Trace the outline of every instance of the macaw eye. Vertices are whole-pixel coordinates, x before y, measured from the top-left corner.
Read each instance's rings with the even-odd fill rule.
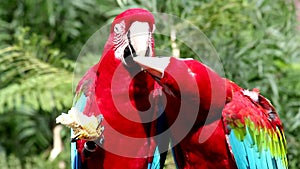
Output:
[[[124,28],[125,28],[125,24],[123,20],[122,22],[119,23],[114,26],[114,32],[117,34],[121,33]]]
[[[114,27],[114,31],[115,33],[119,33],[120,31],[120,25],[118,24],[117,23]]]

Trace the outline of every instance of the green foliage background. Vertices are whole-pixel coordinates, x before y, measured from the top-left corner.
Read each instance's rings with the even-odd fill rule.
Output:
[[[168,0],[164,1],[158,0],[147,1],[137,0],[118,0],[114,1],[90,0],[83,1],[79,0],[23,0],[19,1],[13,0],[1,2],[0,9],[0,128],[0,168],[64,168],[62,163],[69,168],[69,129],[64,129],[61,134],[65,145],[64,151],[53,161],[49,161],[48,157],[52,146],[52,131],[55,126],[55,117],[62,112],[66,112],[71,105],[73,95],[72,86],[74,63],[83,45],[91,35],[106,23],[110,23],[113,17],[124,10],[131,7],[143,7],[155,12],[169,13],[190,21],[203,31],[215,47],[224,66],[226,77],[236,82],[244,88],[260,88],[263,95],[270,99],[277,109],[283,121],[288,144],[288,151],[289,165],[291,169],[300,169],[300,102],[300,38],[294,3],[290,0],[210,0]],[[171,48],[171,41],[156,35],[156,41],[163,42],[163,48]],[[181,50],[181,56],[189,56],[188,49],[182,44],[178,43]],[[167,161],[166,168],[174,168],[170,157]]]

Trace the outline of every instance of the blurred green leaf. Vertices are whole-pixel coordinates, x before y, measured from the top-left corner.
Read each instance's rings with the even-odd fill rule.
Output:
[[[295,27],[300,24],[296,21],[295,9],[293,0],[229,0],[225,1],[219,0],[168,0],[164,1],[120,0],[111,1],[95,0],[64,0],[41,1],[31,0],[21,1],[14,0],[1,2],[0,11],[0,109],[1,116],[0,121],[0,153],[0,164],[1,168],[19,168],[21,162],[22,168],[58,168],[62,160],[68,168],[69,164],[69,129],[62,132],[66,150],[53,163],[47,160],[51,146],[52,135],[51,131],[54,126],[54,120],[58,113],[69,108],[73,96],[71,90],[73,64],[83,45],[91,35],[103,25],[112,21],[113,17],[126,9],[133,7],[142,7],[155,12],[163,12],[175,15],[191,22],[203,31],[215,47],[224,66],[226,77],[234,81],[244,88],[250,88],[258,87],[263,95],[270,99],[278,111],[285,127],[288,145],[289,168],[296,169],[300,168],[300,137],[299,128],[300,105],[299,101],[300,95],[300,39],[299,31]],[[170,37],[155,34],[156,48],[163,56],[165,51],[172,51]],[[185,44],[178,42],[182,58],[194,56]],[[166,168],[174,168],[171,157],[167,161]],[[99,56],[90,55],[87,59],[94,59]],[[187,36],[192,36],[194,32],[186,32]],[[77,67],[82,70],[87,67]]]

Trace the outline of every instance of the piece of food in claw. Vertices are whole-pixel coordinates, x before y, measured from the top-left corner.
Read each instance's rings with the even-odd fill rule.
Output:
[[[104,129],[104,128],[100,126],[103,117],[100,115],[99,117],[91,116],[87,116],[78,111],[76,108],[72,107],[68,112],[67,114],[63,113],[56,118],[56,123],[60,123],[68,127],[73,129],[74,133],[74,137],[73,135],[72,138],[77,137],[75,138],[89,140],[91,141],[96,139],[100,137]]]

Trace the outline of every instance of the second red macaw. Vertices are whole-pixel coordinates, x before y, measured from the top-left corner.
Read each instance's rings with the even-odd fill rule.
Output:
[[[172,57],[153,58],[135,57],[134,61],[141,65],[147,71],[160,83],[166,96],[165,103],[166,106],[165,111],[172,137],[174,156],[178,169],[200,169],[221,168],[232,169],[236,168],[241,169],[285,169],[288,167],[286,154],[286,142],[281,122],[274,108],[268,100],[261,95],[257,89],[250,91],[242,88],[233,82],[221,77],[211,69],[200,62],[192,59],[179,59]],[[181,135],[187,133],[184,137]]]

